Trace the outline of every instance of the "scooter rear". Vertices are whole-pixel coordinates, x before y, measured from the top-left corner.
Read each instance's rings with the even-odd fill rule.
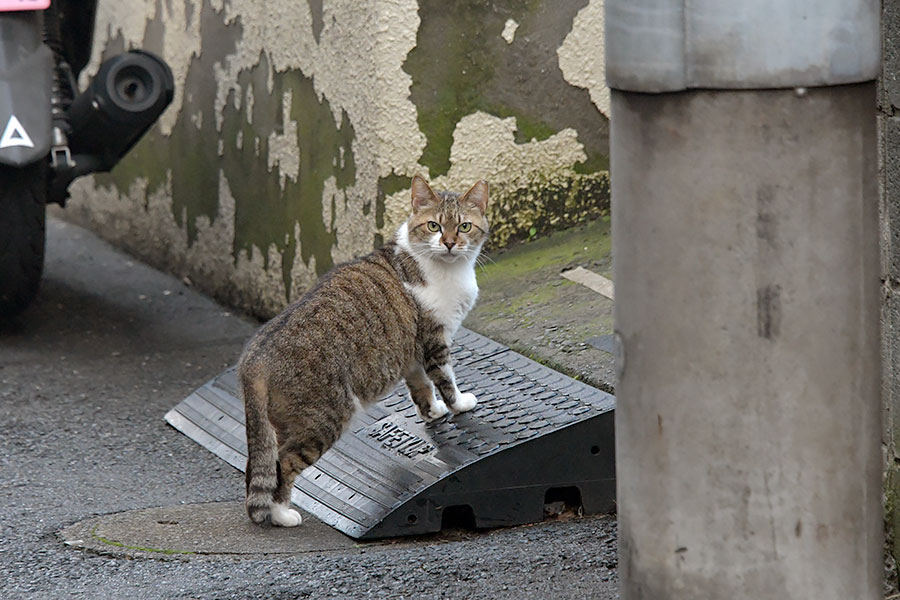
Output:
[[[59,0],[0,0],[0,317],[15,315],[27,307],[37,293],[43,265],[46,203],[65,204],[69,184],[78,176],[111,169],[154,123],[172,100],[175,80],[165,62],[149,52],[133,50],[106,60],[85,90],[79,94],[76,78],[90,58],[96,1]]]

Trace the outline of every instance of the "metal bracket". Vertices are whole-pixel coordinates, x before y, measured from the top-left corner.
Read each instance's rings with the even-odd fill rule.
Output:
[[[59,126],[54,126],[52,131],[53,139],[53,144],[51,147],[50,155],[51,165],[54,170],[67,170],[74,169],[75,164],[72,160],[66,133]]]
[[[72,162],[70,150],[68,146],[53,146],[50,153],[51,165],[55,170],[64,169],[71,169],[75,167],[74,162]]]

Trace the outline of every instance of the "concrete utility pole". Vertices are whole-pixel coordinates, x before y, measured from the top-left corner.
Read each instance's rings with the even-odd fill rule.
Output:
[[[882,552],[880,424],[879,275],[876,162],[875,79],[880,70],[879,3],[875,0],[761,0],[738,3],[710,0],[606,0],[607,77],[612,92],[611,149],[617,332],[621,342],[616,414],[620,581],[625,600],[787,599],[794,598],[873,600],[881,597]]]

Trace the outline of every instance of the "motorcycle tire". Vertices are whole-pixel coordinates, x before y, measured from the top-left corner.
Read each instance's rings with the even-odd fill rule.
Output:
[[[45,241],[47,184],[47,166],[42,162],[19,168],[0,165],[0,317],[10,317],[22,312],[33,300],[37,293],[43,269]]]

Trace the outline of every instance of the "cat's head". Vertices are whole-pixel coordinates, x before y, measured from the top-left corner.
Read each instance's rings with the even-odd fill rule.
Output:
[[[488,198],[488,184],[483,180],[476,183],[464,194],[443,191],[435,192],[421,176],[415,175],[411,184],[412,212],[407,224],[409,244],[416,256],[447,262],[454,262],[463,258],[474,261],[488,236],[489,226],[485,214]]]

